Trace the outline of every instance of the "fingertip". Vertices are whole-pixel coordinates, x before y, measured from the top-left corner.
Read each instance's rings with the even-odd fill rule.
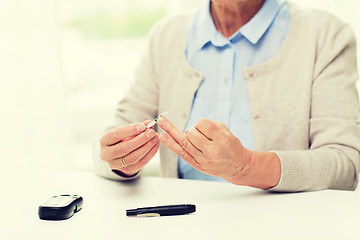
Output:
[[[157,148],[159,148],[160,142],[159,140],[155,145],[154,147]]]
[[[162,116],[162,117],[159,118],[157,122],[159,126],[164,126],[162,127],[166,126],[166,118]]]
[[[160,140],[159,141],[159,136],[156,132],[156,135],[150,140],[153,141],[154,143],[158,143]]]
[[[136,128],[138,132],[141,132],[145,130],[145,128],[146,128],[144,123],[141,123],[137,125]]]
[[[149,140],[155,137],[157,134],[154,130],[150,128],[151,129],[147,129],[145,133]]]
[[[160,140],[159,139],[155,139],[155,138],[151,140],[153,145],[154,147],[155,145],[160,143]]]
[[[151,121],[152,120],[146,120],[142,123],[146,125],[145,126],[149,124]]]

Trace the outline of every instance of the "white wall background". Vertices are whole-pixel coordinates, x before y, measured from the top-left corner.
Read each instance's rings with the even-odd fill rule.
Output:
[[[0,94],[0,109],[1,113],[0,124],[1,141],[0,160],[2,164],[23,168],[40,166],[57,167],[66,167],[69,163],[69,147],[72,141],[69,137],[68,128],[66,98],[66,85],[64,81],[60,63],[60,43],[56,0],[13,0],[9,1],[1,0],[0,15],[0,77],[1,81]]]

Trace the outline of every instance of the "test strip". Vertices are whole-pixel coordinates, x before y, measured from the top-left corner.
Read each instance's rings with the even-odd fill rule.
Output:
[[[160,117],[163,116],[167,115],[169,113],[166,111],[164,112],[158,116],[146,126],[147,129],[150,128],[155,125]]]

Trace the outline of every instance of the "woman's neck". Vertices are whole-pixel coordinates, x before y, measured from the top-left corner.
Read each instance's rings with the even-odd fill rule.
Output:
[[[221,33],[227,38],[233,35],[238,29],[244,25],[259,11],[263,4],[265,0],[234,0],[236,1],[228,0],[212,0],[211,3],[210,10],[216,29]]]

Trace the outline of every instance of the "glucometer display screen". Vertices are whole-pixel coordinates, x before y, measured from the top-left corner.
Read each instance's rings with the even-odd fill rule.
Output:
[[[67,196],[55,196],[49,199],[44,203],[40,206],[49,207],[63,207],[69,205],[73,200],[73,199]]]

